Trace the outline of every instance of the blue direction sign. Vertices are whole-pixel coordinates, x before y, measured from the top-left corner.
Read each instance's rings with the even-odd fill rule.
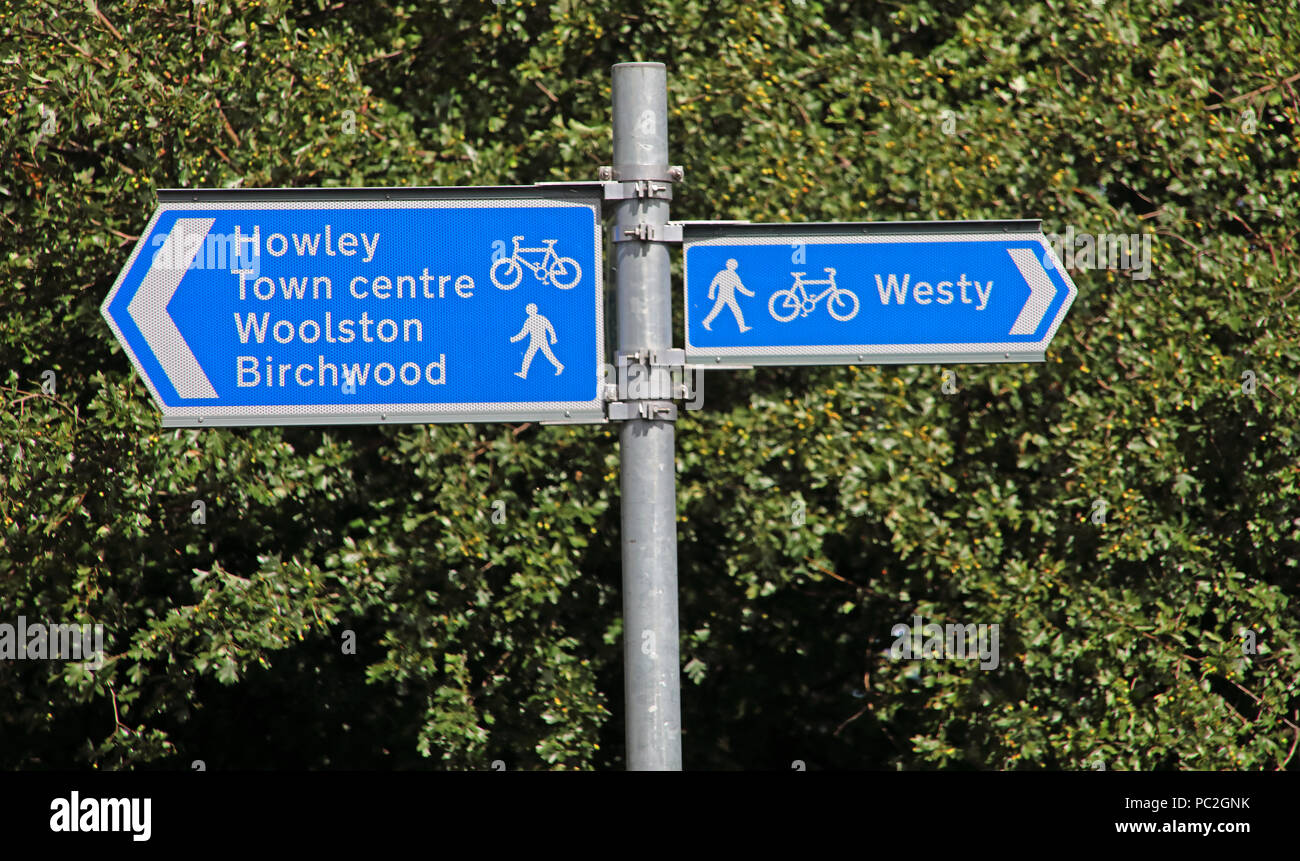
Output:
[[[1078,291],[1059,264],[1035,220],[810,224],[684,224],[686,359],[691,363],[752,365],[1030,362],[1044,360],[1045,350]]]
[[[553,420],[603,422],[603,345],[600,186],[544,186],[531,187],[161,191],[158,207],[101,310],[162,409],[165,426]]]

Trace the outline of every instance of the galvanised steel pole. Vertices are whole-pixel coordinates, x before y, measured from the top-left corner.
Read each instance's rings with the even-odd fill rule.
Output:
[[[621,422],[620,439],[622,554],[624,598],[625,688],[627,762],[628,770],[681,770],[681,738],[675,483],[675,429],[672,421],[637,418]],[[618,237],[639,229],[643,238],[615,243],[618,343],[623,353],[662,351],[672,347],[669,246],[656,239],[669,217],[668,199],[649,195],[620,200],[615,211]],[[671,188],[668,156],[666,67],[660,63],[623,63],[612,66],[613,179],[625,182],[647,180],[662,188]]]

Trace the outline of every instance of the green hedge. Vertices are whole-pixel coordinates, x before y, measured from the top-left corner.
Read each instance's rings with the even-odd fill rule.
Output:
[[[110,656],[100,672],[57,661],[0,661],[0,767],[293,767],[608,768],[623,764],[617,437],[605,427],[467,426],[162,430],[156,408],[98,311],[162,187],[510,184],[592,178],[610,156],[609,65],[662,59],[669,65],[672,160],[686,167],[673,218],[790,221],[1041,217],[1048,233],[1137,234],[1151,241],[1150,274],[1076,268],[1079,295],[1042,365],[781,369],[707,374],[704,410],[683,413],[678,432],[684,748],[687,768],[820,768],[1297,769],[1297,600],[1300,533],[1297,238],[1300,9],[1291,4],[1055,0],[1016,3],[643,0],[621,2],[70,2],[2,0],[0,59],[0,618],[104,623]],[[1000,625],[1001,663],[891,660],[892,626],[924,620]],[[1258,654],[1243,655],[1242,628],[1254,632]],[[206,502],[206,524],[191,522],[192,501]],[[505,501],[506,523],[492,523],[492,501]]]

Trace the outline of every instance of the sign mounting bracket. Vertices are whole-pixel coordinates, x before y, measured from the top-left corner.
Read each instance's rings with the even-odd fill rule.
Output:
[[[676,400],[687,400],[693,396],[691,388],[685,381],[687,372],[690,368],[685,361],[685,351],[679,348],[620,351],[616,353],[617,384],[606,384],[607,418],[611,421],[625,421],[639,419],[673,421],[677,420],[677,404],[661,396],[667,395]],[[620,393],[630,394],[635,389],[644,390],[653,397],[646,399],[617,400]]]

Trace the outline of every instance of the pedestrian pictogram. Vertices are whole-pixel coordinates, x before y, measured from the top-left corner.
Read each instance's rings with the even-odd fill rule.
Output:
[[[555,368],[555,375],[560,376],[564,367],[551,351],[550,346],[556,344],[558,339],[552,324],[547,318],[539,314],[537,304],[529,303],[526,307],[527,318],[521,330],[509,340],[513,343],[521,340],[526,336],[530,339],[521,368],[515,375],[526,380],[532,360],[539,348]]]
[[[751,298],[756,294],[745,288],[736,272],[738,264],[735,259],[728,259],[725,268],[714,276],[709,288],[709,299],[714,299],[716,294],[716,303],[710,313],[702,322],[704,329],[711,329],[710,324],[724,306],[731,310],[740,331],[745,332],[752,328],[744,323],[742,312],[735,297],[736,291]]]

